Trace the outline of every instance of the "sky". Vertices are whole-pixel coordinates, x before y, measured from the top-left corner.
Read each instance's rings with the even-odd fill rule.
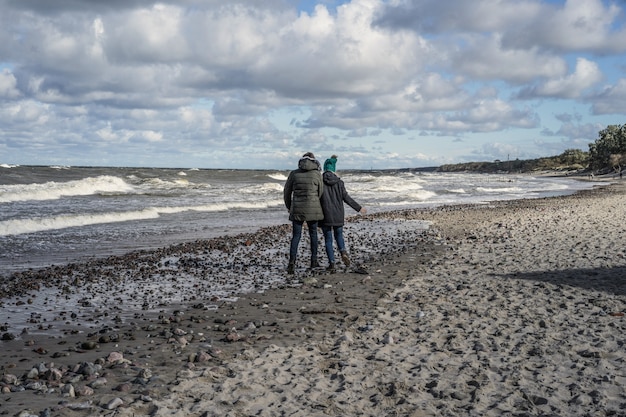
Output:
[[[382,169],[427,167],[459,162],[527,159],[557,155],[568,149],[587,150],[606,126],[626,123],[626,2],[622,0],[354,0],[350,1],[246,0],[0,0],[0,164],[37,165],[261,169],[291,169],[305,152],[313,152],[320,161],[338,154],[338,169]]]

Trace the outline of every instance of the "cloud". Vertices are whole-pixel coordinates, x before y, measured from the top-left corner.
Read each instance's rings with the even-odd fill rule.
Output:
[[[503,33],[502,44],[504,49],[519,50],[531,50],[584,51],[602,54],[624,52],[626,48],[626,29],[621,15],[622,10],[618,5],[598,0],[567,0],[559,3],[534,0],[512,1],[490,0],[477,0],[469,2],[464,0],[449,0],[445,2],[434,0],[423,0],[411,1],[406,0],[396,2],[381,11],[377,16],[375,23],[384,27],[401,27],[421,33],[429,33],[435,35],[458,36],[472,34]]]
[[[541,119],[555,115],[539,114],[539,101],[558,99],[592,107],[594,115],[626,113],[624,81],[615,76],[615,66],[606,63],[624,53],[622,7],[597,0],[569,0],[564,3],[534,0],[412,1],[353,0],[349,1],[239,0],[124,0],[99,1],[91,0],[0,0],[0,141],[11,144],[10,155],[20,155],[29,142],[41,148],[39,163],[55,153],[87,165],[92,161],[120,164],[134,163],[131,152],[155,163],[201,166],[213,164],[246,164],[246,157],[276,159],[275,155],[290,159],[303,148],[352,150],[360,155],[352,160],[369,165],[367,158],[379,157],[376,141],[396,147],[386,155],[395,161],[405,160],[392,155],[413,155],[414,161],[437,160],[438,155],[424,156],[418,150],[428,141],[459,138],[471,146],[473,135],[522,129],[537,135]],[[598,91],[600,81],[613,83]]]
[[[400,27],[426,33],[439,34],[496,31],[516,25],[520,22],[535,19],[542,11],[541,3],[537,1],[510,1],[476,0],[470,2],[463,0],[448,0],[444,2],[439,0],[425,0],[411,1],[406,0],[393,3],[379,13],[373,23],[390,28]]]
[[[15,76],[8,68],[4,68],[0,74],[0,97],[12,99],[20,96],[20,92],[17,88],[17,82]]]
[[[584,58],[578,58],[576,62],[576,68],[572,74],[554,79],[548,80],[535,87],[526,88],[521,90],[518,97],[526,99],[536,97],[571,98],[576,98],[581,97],[586,90],[594,86],[603,79],[603,75],[597,64]]]
[[[562,52],[583,51],[599,54],[614,53],[620,53],[626,51],[626,29],[620,7],[614,4],[600,0],[567,0],[561,7],[546,3],[536,18],[516,26],[514,30],[507,31],[502,43],[511,47],[522,48],[538,47]]]
[[[615,85],[609,86],[599,93],[589,98],[589,100],[592,104],[592,110],[594,114],[626,114],[626,78],[621,78]]]
[[[468,76],[477,79],[492,80],[496,79],[506,81],[515,85],[526,82],[533,81],[538,78],[551,78],[565,73],[568,66],[562,57],[552,55],[537,48],[524,49],[518,48],[505,48],[502,44],[501,36],[497,34],[487,38],[483,35],[467,37],[467,47],[461,50],[452,57],[451,65]]]

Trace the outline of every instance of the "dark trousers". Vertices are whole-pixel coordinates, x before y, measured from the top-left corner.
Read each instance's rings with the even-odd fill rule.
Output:
[[[297,254],[299,243],[301,238],[302,230],[304,222],[292,221],[292,236],[290,248],[290,261],[295,261]],[[317,221],[306,221],[309,230],[309,234],[311,246],[311,259],[317,259],[318,241],[317,227],[318,227]]]

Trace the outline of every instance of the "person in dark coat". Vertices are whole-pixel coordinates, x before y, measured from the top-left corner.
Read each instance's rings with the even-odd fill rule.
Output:
[[[321,223],[329,265],[327,269],[331,272],[335,272],[335,263],[333,245],[333,235],[338,247],[343,262],[346,266],[350,266],[350,260],[345,245],[343,234],[343,228],[345,215],[344,208],[344,202],[361,214],[366,214],[366,209],[357,203],[347,192],[343,181],[335,174],[336,168],[337,156],[334,155],[325,161],[323,174],[324,188],[321,201],[324,219]]]
[[[323,183],[320,165],[313,153],[308,152],[298,161],[298,169],[290,172],[284,188],[284,202],[290,214],[288,219],[292,221],[292,237],[290,247],[288,270],[289,275],[294,273],[298,248],[304,222],[307,223],[309,233],[311,249],[311,269],[319,266],[317,253],[318,247],[318,237],[317,232],[318,222],[324,218],[320,201],[323,191]]]

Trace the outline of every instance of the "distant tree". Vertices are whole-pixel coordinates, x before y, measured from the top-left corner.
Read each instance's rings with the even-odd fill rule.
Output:
[[[622,168],[622,166],[626,165],[626,154],[611,154],[609,158],[609,162],[611,167],[617,172],[621,172]]]
[[[609,125],[599,133],[599,138],[593,143],[589,144],[590,164],[590,168],[594,170],[603,170],[614,167],[612,160],[612,155],[617,155],[626,154],[626,125]]]
[[[586,166],[589,161],[589,154],[579,149],[567,149],[559,156],[560,162],[563,164],[571,166],[574,165],[581,165]]]

